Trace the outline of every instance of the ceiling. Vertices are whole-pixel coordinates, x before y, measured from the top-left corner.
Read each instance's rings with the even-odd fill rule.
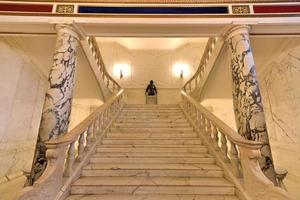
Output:
[[[202,43],[205,45],[207,42],[208,38],[203,37],[191,38],[165,38],[167,37],[161,38],[144,38],[138,37],[140,38],[134,37],[97,37],[97,41],[100,42],[115,42],[131,50],[147,50],[151,49],[162,50],[173,50],[179,47],[189,43]]]

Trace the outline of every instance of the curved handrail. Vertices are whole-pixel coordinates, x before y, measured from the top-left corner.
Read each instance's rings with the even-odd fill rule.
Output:
[[[95,150],[98,142],[100,142],[102,138],[108,130],[110,126],[122,108],[123,104],[122,97],[123,99],[123,89],[115,94],[111,95],[109,99],[69,132],[58,138],[52,139],[46,142],[45,143],[47,149],[46,154],[47,165],[45,170],[41,176],[34,182],[33,186],[25,187],[18,199],[21,200],[39,200],[41,199],[46,200],[61,199],[69,191],[71,182],[79,176],[83,167],[88,163],[90,158]]]
[[[96,41],[95,37],[91,36],[89,36],[88,39],[88,43],[92,51],[94,57],[98,66],[98,68],[101,74],[101,76],[106,86],[110,91],[114,93],[118,92],[121,88],[121,87],[109,74],[106,69],[105,64],[102,57],[101,53]],[[111,83],[113,84],[110,84]]]
[[[263,144],[262,142],[254,141],[247,140],[241,136],[234,130],[217,117],[206,109],[206,108],[199,103],[187,94],[186,92],[182,91],[181,90],[181,94],[186,98],[207,118],[213,123],[213,125],[217,126],[219,130],[223,132],[231,141],[240,146],[244,146],[250,148],[256,149],[260,149]]]
[[[260,151],[263,144],[262,142],[248,140],[239,135],[237,132],[232,129],[217,117],[206,109],[184,91],[181,91],[182,99],[182,108],[187,117],[204,142],[222,165],[230,175],[231,178],[236,180],[235,182],[238,187],[247,192],[246,196],[250,196],[254,200],[267,200],[272,199],[289,200],[289,197],[286,191],[279,187],[276,187],[263,173],[259,164],[259,160],[261,156],[261,152]],[[277,180],[282,182],[283,177],[278,175]],[[237,178],[244,182],[241,186],[237,180]]]
[[[203,54],[199,65],[197,70],[193,76],[186,82],[182,89],[183,90],[190,93],[197,87],[198,83],[198,78],[201,79],[204,73],[205,69],[205,68],[207,65],[213,50],[214,50],[216,43],[218,39],[217,37],[210,37],[208,41]],[[193,81],[194,83],[194,88],[192,88],[193,86]]]
[[[99,107],[92,113],[87,117],[80,123],[70,131],[63,135],[63,136],[53,140],[48,141],[44,144],[53,146],[54,145],[60,145],[69,144],[78,138],[78,136],[84,132],[89,125],[98,117],[99,113],[103,112],[104,111],[122,94],[124,90],[122,88],[118,93],[112,96],[103,104]]]

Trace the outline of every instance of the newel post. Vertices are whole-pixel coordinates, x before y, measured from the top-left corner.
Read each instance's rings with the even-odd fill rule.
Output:
[[[226,36],[231,61],[230,62],[230,68],[232,76],[232,89],[234,106],[234,110],[238,132],[240,135],[249,140],[263,142],[264,144],[260,150],[262,155],[259,161],[260,166],[266,177],[268,177],[276,186],[277,184],[273,162],[266,124],[262,101],[256,74],[256,69],[250,43],[250,39],[249,35],[250,27],[246,25],[239,25],[241,26],[236,26],[229,30]]]

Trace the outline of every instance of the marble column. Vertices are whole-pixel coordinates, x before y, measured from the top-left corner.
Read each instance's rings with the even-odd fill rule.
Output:
[[[232,28],[226,35],[227,39],[230,57],[230,66],[233,83],[232,85],[233,89],[233,100],[235,117],[238,130],[238,133],[246,139],[254,141],[260,141],[264,143],[261,149],[261,154],[262,156],[259,162],[262,170],[267,177],[275,184],[277,184],[276,178],[268,135],[265,118],[262,101],[256,74],[256,69],[250,43],[249,33],[250,27],[245,25],[241,25]]]
[[[73,93],[75,69],[76,56],[79,37],[72,27],[71,25],[59,24],[55,27],[57,32],[56,47],[53,59],[53,64],[49,75],[48,84],[48,88],[46,92],[42,115],[34,159],[30,176],[28,179],[27,185],[31,185],[43,172],[47,164],[46,157],[45,158],[46,149],[44,142],[54,138],[56,138],[66,133],[68,129],[69,121],[71,110]]]

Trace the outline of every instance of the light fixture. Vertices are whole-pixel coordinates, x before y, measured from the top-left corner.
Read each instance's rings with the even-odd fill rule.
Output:
[[[114,76],[119,78],[120,79],[130,76],[131,72],[131,67],[126,63],[117,63],[113,65],[113,72]]]
[[[188,64],[179,62],[177,64],[176,62],[173,66],[172,71],[174,76],[179,77],[182,79],[187,76],[188,76],[190,72],[190,68]]]

